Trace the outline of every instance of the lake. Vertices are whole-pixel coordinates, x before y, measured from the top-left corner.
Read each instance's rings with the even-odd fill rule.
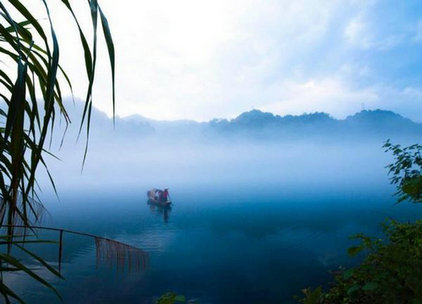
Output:
[[[45,218],[44,225],[70,229],[105,236],[138,247],[148,254],[148,258],[143,268],[138,271],[117,268],[115,264],[97,263],[95,243],[92,238],[64,233],[63,245],[62,273],[66,280],[61,280],[41,271],[56,286],[66,303],[153,303],[155,298],[168,291],[172,291],[203,303],[294,303],[293,296],[300,295],[303,288],[327,283],[331,276],[330,271],[335,270],[341,265],[350,266],[358,261],[346,255],[346,249],[354,244],[348,237],[356,233],[363,232],[373,235],[380,235],[380,223],[389,216],[399,219],[415,219],[421,211],[408,204],[394,206],[393,188],[385,185],[370,189],[343,186],[332,191],[327,188],[300,187],[288,190],[271,186],[254,187],[250,186],[225,187],[224,186],[170,189],[174,205],[169,211],[147,205],[145,192],[148,188],[131,191],[121,188],[121,193],[105,189],[91,193],[62,192],[60,202],[53,198],[47,199],[51,216]],[[30,303],[60,303],[53,293],[21,275],[8,275],[7,280],[13,280],[13,287]],[[53,264],[57,264],[57,244],[38,246],[35,251]],[[40,232],[40,238],[58,240],[58,232]]]

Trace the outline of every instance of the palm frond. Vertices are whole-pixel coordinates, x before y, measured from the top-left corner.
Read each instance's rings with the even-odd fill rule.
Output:
[[[16,234],[13,227],[18,224],[30,228],[42,218],[43,208],[42,204],[36,201],[36,176],[39,165],[45,167],[55,192],[56,190],[53,178],[50,174],[46,163],[43,157],[51,140],[57,118],[64,117],[67,125],[70,121],[63,101],[62,88],[68,86],[73,95],[72,83],[67,73],[60,65],[60,47],[53,20],[50,15],[50,4],[45,0],[39,0],[44,6],[44,16],[40,16],[31,11],[19,0],[6,0],[0,2],[0,61],[10,63],[15,70],[10,72],[0,69],[0,97],[2,101],[0,108],[0,224],[7,227],[8,242],[13,243],[13,238]],[[97,23],[100,18],[111,68],[113,114],[115,107],[115,54],[113,41],[108,22],[97,0],[87,0],[91,14],[93,34],[88,36],[81,26],[81,23],[68,0],[61,1],[73,19],[80,37],[80,43],[83,50],[88,83],[84,110],[81,121],[80,132],[85,125],[87,137],[84,162],[87,154],[92,104],[92,92],[95,76],[97,56]],[[8,254],[0,257],[0,268],[4,271],[15,268],[24,270],[24,266]],[[22,301],[0,278],[0,291],[6,302],[10,302],[9,298]],[[27,274],[48,287],[42,279],[28,271]],[[12,267],[3,267],[1,259],[7,262]],[[38,21],[46,16],[48,23]],[[92,36],[92,46],[88,43]],[[50,133],[50,142],[47,140]]]

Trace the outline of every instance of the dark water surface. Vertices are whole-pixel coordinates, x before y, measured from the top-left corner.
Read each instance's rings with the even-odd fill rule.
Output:
[[[62,273],[66,280],[60,280],[44,272],[39,273],[49,277],[61,294],[65,303],[153,303],[158,296],[168,291],[184,294],[188,299],[198,299],[200,303],[294,303],[293,296],[301,294],[301,288],[323,284],[331,277],[329,271],[334,270],[340,265],[351,265],[357,261],[346,256],[346,249],[354,244],[347,237],[360,231],[374,235],[380,234],[379,223],[389,216],[399,219],[416,219],[421,210],[409,205],[393,206],[392,189],[387,187],[369,190],[340,188],[333,193],[327,189],[317,192],[305,186],[289,193],[270,187],[241,187],[230,189],[215,187],[211,189],[203,187],[197,192],[191,189],[172,190],[174,206],[168,211],[147,206],[145,193],[147,188],[135,191],[96,191],[89,193],[63,193],[60,201],[49,204],[51,219],[46,219],[44,225],[92,233],[112,238],[140,248],[148,253],[149,260],[145,271],[121,271],[104,264],[96,265],[95,241],[91,238],[64,234]],[[18,292],[30,303],[59,303],[58,299],[48,290],[21,275],[9,275],[7,279]],[[47,245],[37,249],[40,254],[53,263],[57,263],[57,245]],[[41,234],[52,239],[57,239],[58,232]]]

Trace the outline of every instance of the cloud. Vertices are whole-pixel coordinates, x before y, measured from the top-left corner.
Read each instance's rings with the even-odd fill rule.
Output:
[[[207,120],[216,117],[232,117],[251,108],[271,109],[279,113],[295,113],[325,111],[337,116],[343,116],[361,109],[361,103],[382,108],[393,106],[403,112],[422,111],[409,100],[421,100],[404,92],[404,88],[411,87],[418,90],[415,86],[418,67],[409,59],[400,67],[391,63],[403,62],[402,54],[410,48],[403,42],[412,36],[418,42],[422,34],[421,20],[407,20],[413,8],[402,3],[403,10],[388,10],[377,1],[316,1],[306,0],[290,1],[270,0],[266,1],[250,0],[191,0],[169,1],[126,0],[124,4],[117,1],[100,1],[109,19],[116,45],[117,114],[123,116],[137,113],[148,117],[160,119],[184,119]],[[86,74],[82,62],[82,49],[77,47],[79,39],[77,31],[69,31],[70,18],[60,9],[54,11],[54,18],[59,21],[57,31],[63,46],[61,53],[62,63],[73,81],[76,95],[83,97],[86,86]],[[104,43],[100,49],[94,94],[94,104],[110,115],[112,110],[108,61]],[[85,28],[89,28],[89,12],[78,7]],[[405,48],[397,55],[392,51],[399,46]],[[402,102],[388,101],[393,97]],[[388,97],[383,89],[393,94]],[[416,42],[412,47],[420,47]],[[407,28],[413,24],[412,31]]]
[[[419,20],[416,26],[415,34],[413,38],[413,41],[418,43],[422,43],[422,19],[420,20]]]
[[[270,1],[263,3],[257,0],[239,1],[189,1],[182,1],[168,5],[168,1],[160,1],[152,3],[139,1],[139,15],[135,18],[141,20],[132,40],[137,42],[137,48],[132,50],[125,36],[127,30],[121,20],[114,29],[120,51],[118,59],[118,82],[120,101],[117,108],[120,115],[129,115],[135,112],[152,118],[171,119],[187,118],[201,120],[206,120],[218,116],[226,117],[249,108],[250,99],[259,100],[259,90],[263,89],[283,72],[288,70],[292,61],[297,59],[297,50],[301,49],[306,52],[326,34],[333,11],[338,8],[338,1],[328,4],[323,1],[311,4],[307,1]],[[99,107],[110,112],[110,106],[100,101]],[[106,99],[104,92],[97,91],[101,99]],[[124,20],[132,20],[130,11]]]
[[[383,33],[383,30],[378,23],[366,16],[367,8],[349,21],[344,30],[344,36],[346,41],[349,46],[359,48],[364,50],[373,49],[381,51],[389,50],[399,45],[405,41],[407,33],[401,31],[389,33]]]
[[[417,122],[422,122],[420,115],[422,111],[422,88],[409,86],[401,89],[384,85],[372,85],[364,87],[352,87],[346,82],[340,79],[333,79],[327,78],[323,79],[309,80],[305,82],[285,82],[274,88],[272,93],[274,102],[258,107],[262,110],[284,115],[289,114],[299,115],[308,112],[326,112],[337,118],[344,118],[363,109],[367,109],[371,110],[380,109],[390,110],[396,112]]]
[[[360,16],[351,20],[345,28],[344,33],[345,38],[347,42],[351,45],[359,47],[365,49],[372,48],[373,44],[372,40],[368,32],[368,25],[362,20],[362,16]]]
[[[354,89],[350,87],[344,82],[338,79],[334,79],[324,78],[326,79],[309,80],[305,82],[285,82],[273,90],[278,93],[275,101],[261,108],[264,110],[282,114],[294,114],[299,115],[308,112],[326,112],[338,118],[343,118],[362,109],[363,105],[375,105],[379,100],[378,92],[373,88],[360,88]]]

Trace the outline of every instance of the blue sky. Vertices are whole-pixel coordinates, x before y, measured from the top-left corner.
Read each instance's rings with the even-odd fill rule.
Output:
[[[282,115],[324,111],[340,119],[361,110],[381,108],[395,111],[416,121],[422,121],[422,2],[418,0],[392,1],[327,0],[323,1],[228,0],[132,1],[110,1],[102,0],[102,4],[110,22],[116,43],[117,59],[117,113],[122,116],[136,114],[158,119],[191,119],[203,121],[218,117],[229,118],[252,109],[260,109]],[[74,68],[82,53],[72,47],[77,41],[76,34],[66,33],[66,21],[59,28],[63,43],[68,48],[62,52],[63,65],[69,69],[78,94],[84,87],[83,69]],[[105,57],[100,63],[94,102],[96,106],[111,114],[110,83]]]

